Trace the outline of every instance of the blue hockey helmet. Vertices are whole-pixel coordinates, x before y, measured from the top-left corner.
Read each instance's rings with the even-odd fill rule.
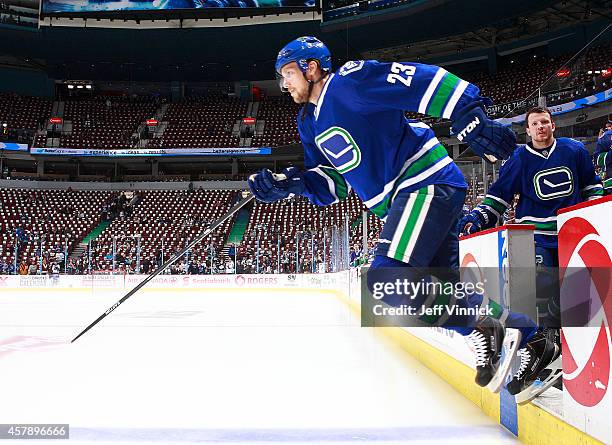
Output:
[[[292,62],[296,62],[303,73],[307,70],[309,60],[318,60],[322,70],[328,72],[332,70],[332,64],[330,52],[323,42],[315,37],[309,36],[304,36],[296,39],[287,44],[279,51],[275,65],[276,74],[280,75],[282,67]]]

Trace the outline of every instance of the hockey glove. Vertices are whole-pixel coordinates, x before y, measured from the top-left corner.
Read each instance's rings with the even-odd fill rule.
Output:
[[[301,194],[304,190],[304,182],[302,173],[297,167],[290,167],[283,170],[282,174],[274,174],[268,169],[264,169],[258,173],[250,176],[248,182],[251,191],[258,200],[265,202],[273,202],[287,198],[293,194]]]
[[[485,223],[484,219],[481,213],[476,210],[474,210],[460,218],[457,225],[457,230],[459,235],[469,235],[478,232],[482,230]]]
[[[491,161],[487,155],[499,159],[505,159],[509,158],[516,147],[516,136],[512,130],[495,121],[488,118],[484,110],[484,103],[481,101],[476,101],[460,110],[456,113],[457,115],[452,124],[451,132],[462,142],[467,143],[481,158]],[[490,99],[484,98],[487,102],[485,103],[490,103]]]

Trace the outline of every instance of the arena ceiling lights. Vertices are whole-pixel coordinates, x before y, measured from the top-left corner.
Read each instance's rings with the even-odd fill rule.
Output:
[[[66,80],[62,82],[64,83],[69,90],[92,90],[93,88],[93,83],[92,81],[84,80]]]

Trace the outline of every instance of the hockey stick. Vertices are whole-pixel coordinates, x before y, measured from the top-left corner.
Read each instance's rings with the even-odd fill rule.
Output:
[[[72,343],[84,334],[103,319],[155,277],[164,271],[178,259],[183,256],[186,252],[201,241],[214,230],[251,201],[253,200],[254,196],[250,194],[236,204],[225,214],[215,221],[205,230],[180,251],[163,264],[154,272],[150,274],[141,282],[131,290],[124,296],[75,337],[71,342]]]

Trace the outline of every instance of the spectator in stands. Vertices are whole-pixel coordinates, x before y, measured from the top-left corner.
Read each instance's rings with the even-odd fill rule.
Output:
[[[190,274],[197,274],[199,273],[198,268],[198,266],[195,261],[191,261],[191,262],[187,270],[187,273]]]
[[[150,272],[152,264],[149,258],[145,257],[143,261],[142,260],[141,269],[142,273],[147,274]]]
[[[225,266],[225,270],[227,274],[231,274],[235,272],[235,266],[233,261],[231,258],[227,258],[226,261]]]

